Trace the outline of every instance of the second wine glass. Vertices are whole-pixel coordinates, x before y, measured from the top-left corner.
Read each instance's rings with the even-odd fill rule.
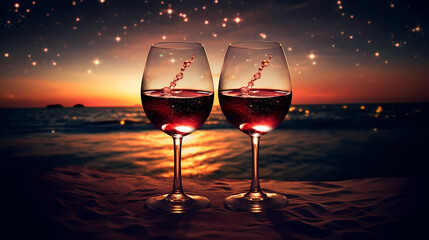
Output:
[[[286,206],[289,201],[284,194],[262,191],[259,181],[258,158],[260,137],[276,128],[283,120],[287,114],[291,103],[292,91],[290,76],[285,54],[281,44],[273,42],[240,42],[229,45],[224,61],[220,78],[219,89],[219,100],[221,108],[225,116],[236,128],[249,135],[251,139],[253,160],[251,186],[248,192],[238,194],[227,197],[224,201],[226,207],[233,210],[242,210],[256,213]]]
[[[153,44],[149,53],[142,80],[141,97],[144,110],[150,121],[158,128],[172,137],[174,144],[174,173],[173,188],[171,193],[147,199],[146,206],[150,209],[163,212],[182,213],[205,208],[209,206],[209,201],[206,197],[185,194],[182,187],[181,170],[181,152],[182,138],[201,127],[209,115],[213,104],[213,87],[212,76],[205,50],[202,44],[189,42],[163,42],[161,43]]]

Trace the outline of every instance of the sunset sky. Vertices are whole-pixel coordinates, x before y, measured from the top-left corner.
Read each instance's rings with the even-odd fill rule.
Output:
[[[428,37],[424,34],[429,25],[423,1],[369,1],[333,1],[321,0],[293,1],[232,1],[221,0],[199,1],[155,1],[79,0],[50,1],[46,0],[18,1],[1,1],[0,28],[0,107],[43,107],[49,104],[60,104],[69,107],[79,102],[87,106],[139,106],[141,78],[151,43],[166,41],[187,41],[200,42],[205,45],[216,89],[227,45],[232,42],[255,40],[281,42],[284,48],[290,67],[294,95],[293,104],[392,102],[410,102],[429,101]]]

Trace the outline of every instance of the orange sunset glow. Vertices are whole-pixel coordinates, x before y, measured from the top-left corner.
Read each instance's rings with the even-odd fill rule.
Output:
[[[47,5],[43,2],[31,4],[4,4],[13,11],[3,16],[5,23],[1,30],[7,38],[3,38],[0,73],[0,107],[43,107],[49,104],[60,104],[69,107],[80,102],[86,106],[139,106],[141,78],[151,44],[164,41],[189,41],[200,42],[205,45],[216,89],[218,84],[224,56],[229,43],[250,40],[272,41],[281,42],[289,62],[294,94],[293,104],[347,103],[370,102],[415,102],[428,101],[427,66],[427,52],[425,45],[424,26],[407,12],[401,13],[404,28],[400,24],[390,27],[389,31],[385,30],[390,17],[394,17],[399,6],[387,7],[383,20],[377,15],[370,16],[360,7],[346,3],[287,3],[276,5],[270,2],[249,4],[216,2],[205,5],[186,3],[151,3],[147,1],[137,6],[140,12],[132,11],[130,7],[128,12],[120,13],[116,9],[118,3],[111,1],[92,3],[74,1],[69,7],[57,2],[48,7],[58,11],[53,13],[46,13]],[[68,11],[73,16],[72,20],[61,15],[61,11]],[[38,35],[31,34],[30,28],[38,29]],[[60,32],[54,31],[60,26],[66,29]],[[167,83],[175,76],[166,76]],[[18,19],[20,13],[25,19]],[[52,23],[50,18],[54,18],[56,22]]]

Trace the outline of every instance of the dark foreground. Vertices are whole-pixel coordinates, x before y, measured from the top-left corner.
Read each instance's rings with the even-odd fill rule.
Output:
[[[185,191],[206,196],[211,200],[211,207],[196,213],[178,214],[160,214],[151,212],[144,208],[145,200],[152,196],[170,191],[171,179],[137,176],[121,174],[79,166],[68,166],[28,177],[12,179],[12,173],[3,190],[8,194],[3,194],[6,224],[4,234],[12,239],[98,239],[417,239],[423,225],[424,200],[418,196],[423,188],[419,178],[370,178],[339,181],[284,181],[266,180],[261,182],[262,188],[285,193],[291,202],[286,208],[268,213],[253,214],[242,212],[233,212],[224,208],[222,201],[228,195],[246,190],[249,184],[248,180],[184,180]]]

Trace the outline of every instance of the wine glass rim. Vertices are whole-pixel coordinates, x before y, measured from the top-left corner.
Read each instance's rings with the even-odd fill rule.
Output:
[[[156,48],[165,49],[185,50],[188,50],[195,49],[203,47],[203,44],[196,42],[184,41],[180,41],[172,42],[174,41],[170,42],[160,42],[152,44],[152,47]]]
[[[282,44],[277,42],[271,41],[241,41],[239,42],[230,43],[229,46],[229,47],[245,49],[271,49],[279,47],[282,47]],[[250,46],[253,45],[255,46]]]

